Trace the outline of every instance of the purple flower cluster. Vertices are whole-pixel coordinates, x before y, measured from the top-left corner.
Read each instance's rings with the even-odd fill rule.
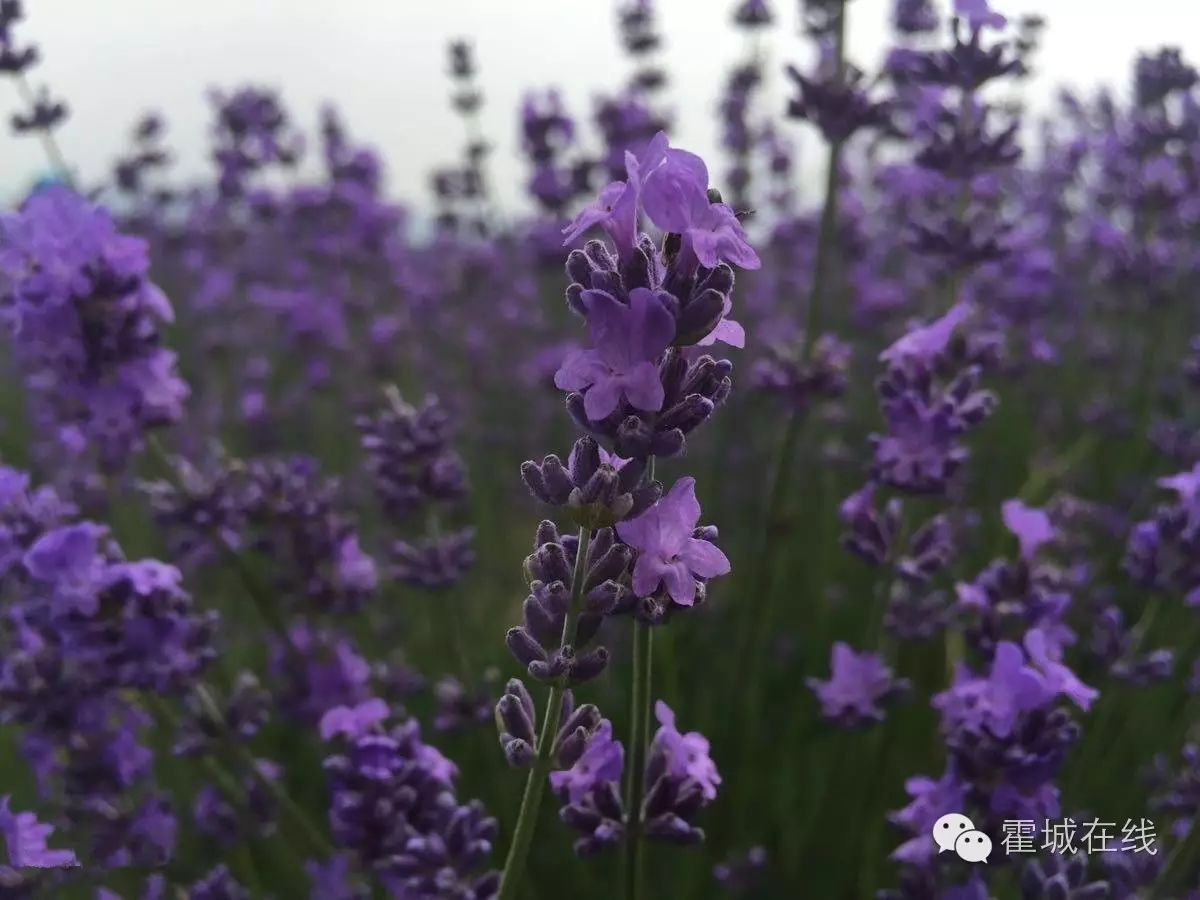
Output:
[[[721,778],[709,754],[709,742],[697,732],[682,734],[676,729],[674,712],[661,700],[654,708],[659,727],[652,741],[645,772],[646,793],[639,819],[646,838],[684,846],[702,841],[705,834],[692,823],[699,811],[715,799]],[[563,821],[581,835],[574,846],[579,855],[591,855],[622,840],[626,815],[619,788],[624,765],[624,747],[612,737],[611,724],[605,719],[596,727],[581,754],[568,770],[552,773],[551,786],[566,804],[559,813]]]
[[[164,697],[181,695],[192,688],[214,656],[215,613],[201,613],[181,586],[179,571],[155,560],[126,561],[105,527],[74,519],[74,510],[46,488],[31,491],[27,477],[10,469],[0,470],[0,542],[5,547],[0,579],[7,602],[2,629],[3,661],[0,665],[0,719],[23,727],[22,750],[45,795],[60,798],[64,819],[90,840],[89,864],[102,869],[138,865],[161,865],[173,851],[175,825],[170,806],[153,785],[153,752],[141,740],[149,719],[132,700],[141,691]]]
[[[908,333],[880,356],[889,368],[877,385],[888,431],[873,438],[875,445],[874,476],[882,483],[902,491],[918,494],[944,493],[950,481],[968,457],[968,450],[961,444],[961,437],[982,423],[993,412],[996,402],[994,395],[978,388],[980,369],[973,365],[954,375],[948,382],[940,374],[945,370],[946,352],[955,330],[970,314],[969,308],[959,305],[931,324]]]
[[[1192,470],[1161,479],[1158,484],[1176,494],[1171,502],[1159,504],[1152,518],[1135,524],[1130,531],[1124,564],[1127,572],[1139,583],[1148,587],[1179,593],[1187,605],[1200,605],[1200,570],[1197,566],[1200,547],[1200,464]]]
[[[221,552],[252,550],[271,562],[282,595],[291,598],[297,612],[347,612],[361,609],[373,595],[379,579],[374,561],[362,548],[355,522],[341,509],[339,481],[323,476],[311,457],[257,458],[244,463],[230,461],[208,476],[182,465],[180,483],[156,482],[148,486],[158,522],[166,528],[176,547],[190,549],[193,561],[205,558],[195,551],[208,548]]]
[[[143,240],[119,233],[108,213],[67,189],[55,187],[32,196],[19,211],[0,218],[0,308],[26,385],[34,401],[30,412],[59,459],[97,453],[97,462],[107,470],[120,469],[141,446],[148,431],[178,421],[188,389],[177,373],[175,354],[163,346],[162,328],[174,318],[171,305],[161,290],[148,280],[147,246]]]
[[[971,811],[978,826],[998,832],[1002,820],[1030,820],[1041,823],[1060,814],[1060,794],[1055,782],[1068,753],[1079,740],[1080,728],[1065,702],[1088,711],[1099,692],[1082,682],[1064,659],[1065,650],[1077,639],[1065,620],[1072,601],[1069,582],[1045,559],[1045,549],[1058,543],[1060,534],[1047,513],[1014,500],[1004,503],[1001,517],[1020,547],[1016,562],[995,561],[973,583],[957,585],[959,626],[971,644],[989,663],[983,672],[959,661],[950,687],[932,699],[939,714],[947,755],[946,770],[940,779],[916,778],[908,781],[909,804],[893,814],[892,821],[912,836],[893,853],[896,860],[916,868],[904,897],[925,895],[916,886],[925,878],[937,884],[930,828],[943,813]],[[1025,880],[1038,885],[1055,881],[1057,874],[1038,868],[1026,872]],[[1083,886],[1073,873],[1064,884]]]
[[[485,900],[495,895],[499,877],[494,873],[480,873],[490,855],[496,829],[495,821],[487,816],[478,802],[459,804],[454,793],[455,766],[430,745],[421,742],[418,723],[412,719],[390,728],[384,724],[391,714],[386,704],[376,698],[350,707],[334,707],[321,720],[321,735],[337,749],[324,763],[333,795],[330,818],[336,844],[353,852],[362,865],[378,877],[394,896],[445,900]]]
[[[392,575],[404,583],[431,589],[448,587],[460,581],[474,562],[471,528],[442,533],[438,522],[442,510],[450,510],[464,499],[468,490],[463,462],[451,446],[453,422],[450,412],[434,397],[427,397],[419,409],[404,403],[396,391],[388,389],[386,406],[373,415],[361,415],[357,421],[366,469],[385,514],[391,522],[401,526],[424,512],[433,533],[415,540],[397,540],[391,547]]]

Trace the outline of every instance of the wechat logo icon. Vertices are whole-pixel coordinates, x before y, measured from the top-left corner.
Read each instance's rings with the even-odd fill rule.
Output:
[[[988,836],[975,828],[973,823],[967,816],[957,813],[945,814],[937,820],[932,828],[931,835],[940,852],[951,850],[965,861],[986,863],[992,849],[992,842]]]

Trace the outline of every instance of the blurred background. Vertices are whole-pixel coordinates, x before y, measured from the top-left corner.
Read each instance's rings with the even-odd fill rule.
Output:
[[[427,175],[461,139],[461,125],[447,104],[445,44],[466,37],[474,44],[487,95],[480,122],[495,151],[496,197],[507,208],[524,209],[517,112],[525,91],[558,87],[569,109],[587,110],[596,94],[628,76],[631,63],[622,53],[612,5],[605,2],[446,0],[442,2],[348,0],[333,6],[320,0],[212,0],[203,4],[126,0],[97,3],[39,0],[28,8],[29,26],[45,48],[44,79],[72,101],[74,113],[60,131],[61,144],[86,180],[103,176],[127,143],[126,128],[148,109],[168,110],[179,175],[196,175],[206,170],[209,112],[205,89],[247,83],[278,89],[298,124],[314,127],[320,104],[335,100],[351,132],[367,135],[386,163],[387,193],[410,202],[425,199]],[[1047,113],[1059,86],[1089,91],[1100,83],[1126,94],[1131,86],[1131,65],[1138,49],[1170,42],[1188,53],[1200,46],[1200,7],[1176,0],[1144,0],[1133,6],[1112,2],[1012,0],[1003,11],[1013,18],[1032,12],[1053,18],[1027,96],[1032,112]],[[666,34],[661,60],[674,79],[662,100],[675,114],[677,141],[708,158],[719,147],[716,107],[725,73],[746,53],[742,35],[730,27],[730,4],[722,0],[661,0],[656,14]],[[891,0],[856,0],[849,28],[849,57],[868,71],[879,66],[888,43]],[[780,26],[760,37],[765,56],[779,65],[767,66],[767,96],[782,104],[787,91],[780,65],[808,58],[812,51],[797,25],[796,3],[779,3]],[[11,195],[46,166],[37,142],[6,141],[0,150],[5,188]],[[817,179],[823,163],[812,142],[800,161]],[[7,115],[19,107],[12,89],[0,93],[0,111]]]
[[[775,0],[773,23],[733,25],[733,0],[551,0],[260,0],[33,0],[16,33],[42,54],[27,80],[69,106],[0,141],[0,195],[9,201],[0,264],[7,389],[0,391],[0,456],[104,524],[129,559],[158,558],[182,569],[181,619],[218,612],[221,626],[179,657],[201,662],[161,693],[124,673],[94,698],[73,668],[77,621],[41,620],[38,590],[8,555],[0,638],[0,792],[49,823],[86,865],[38,882],[0,863],[0,897],[157,899],[152,883],[187,898],[490,900],[516,825],[526,773],[506,768],[492,714],[507,680],[524,672],[504,643],[526,600],[522,566],[543,516],[573,531],[564,508],[537,502],[520,478],[522,462],[568,452],[583,426],[567,415],[554,373],[591,336],[562,299],[570,278],[617,277],[565,269],[562,230],[663,126],[672,144],[703,156],[730,209],[699,192],[705,213],[726,217],[719,279],[747,345],[655,349],[695,375],[685,454],[661,454],[654,474],[668,486],[689,475],[733,572],[710,583],[705,603],[654,630],[653,692],[707,740],[724,783],[710,807],[689,812],[706,835],[697,847],[652,846],[642,900],[736,897],[769,900],[1197,900],[1200,883],[1200,667],[1200,527],[1200,306],[1200,75],[1200,3],[997,0],[998,26],[981,0],[942,3],[915,28],[893,27],[904,0],[849,0],[845,42],[832,37],[841,0]],[[473,822],[487,851],[419,864],[454,884],[417,892],[377,876],[396,853],[344,819],[364,789],[339,737],[320,734],[325,713],[377,698],[459,768],[449,809]],[[933,853],[928,831],[942,812],[967,810],[998,840],[1001,820],[1085,815],[1158,821],[1161,855],[1040,853],[983,867]],[[580,860],[547,795],[519,899],[616,898],[612,853]],[[613,661],[579,696],[598,705],[622,740],[632,727],[633,616],[611,615],[599,634]],[[205,690],[249,722],[231,746],[185,753]],[[1047,691],[1015,713],[996,659],[1002,644]],[[66,516],[45,498],[21,525],[24,544]],[[360,892],[308,885],[312,862],[341,867]],[[120,726],[130,752],[87,715],[98,704],[134,714]],[[453,833],[441,806],[412,828],[435,849]],[[17,81],[2,79],[0,115],[30,112]],[[687,259],[645,212],[664,268]],[[606,448],[626,453],[615,423],[590,422]],[[63,302],[67,320],[39,321],[47,290]],[[88,198],[30,187],[57,175]],[[244,780],[218,792],[213,759]],[[112,235],[112,228],[146,241],[148,261]],[[670,285],[690,301],[695,268]],[[995,705],[1015,721],[979,721]]]

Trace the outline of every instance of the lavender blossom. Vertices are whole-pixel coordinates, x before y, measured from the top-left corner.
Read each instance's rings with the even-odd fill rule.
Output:
[[[51,850],[45,844],[55,829],[38,821],[34,813],[26,812],[11,812],[10,799],[7,795],[0,799],[0,833],[4,837],[6,848],[6,866],[12,869],[33,868],[41,869],[74,867],[80,865],[74,853],[68,850]]]
[[[457,768],[437,750],[421,741],[418,723],[413,719],[389,729],[383,724],[388,716],[387,706],[374,699],[356,707],[336,707],[325,714],[321,724],[322,735],[337,742],[339,750],[324,761],[333,794],[330,820],[336,842],[351,851],[394,892],[405,896],[484,900],[494,896],[498,882],[495,873],[478,874],[489,856],[496,829],[495,821],[486,816],[477,801],[459,806],[452,787]]]
[[[680,606],[692,606],[700,592],[698,585],[730,571],[729,559],[709,540],[716,537],[715,528],[699,529],[700,506],[695,496],[695,482],[691,477],[680,479],[663,498],[639,517],[617,525],[620,538],[639,552],[633,570],[633,592],[642,599],[641,608],[646,611],[655,608],[664,611],[670,602]],[[662,600],[655,604],[649,601],[662,587]]]
[[[35,399],[31,411],[47,439],[69,459],[95,449],[105,469],[121,469],[151,430],[178,421],[188,390],[175,371],[175,354],[162,346],[162,327],[173,319],[172,307],[163,293],[147,279],[147,246],[142,240],[120,234],[107,213],[65,188],[52,188],[32,196],[19,211],[0,218],[0,304],[27,386]]]
[[[884,717],[883,705],[906,693],[909,686],[906,679],[895,679],[891,671],[877,654],[868,653],[856,654],[846,643],[834,642],[831,656],[831,676],[827,682],[811,677],[806,682],[818,697],[824,716],[845,728],[853,728],[882,721]]]

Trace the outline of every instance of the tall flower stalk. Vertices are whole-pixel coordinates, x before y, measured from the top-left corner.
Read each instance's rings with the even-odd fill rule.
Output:
[[[553,761],[553,748],[560,718],[565,681],[564,677],[558,679],[551,685],[546,701],[543,723],[534,752],[534,761],[528,777],[502,878],[498,900],[515,897],[518,883],[534,834],[540,802]],[[563,646],[574,646],[576,639],[576,626],[586,571],[585,563],[591,530],[581,526],[578,537],[578,548],[573,572],[570,597],[564,623],[561,642]]]
[[[705,599],[707,580],[730,571],[729,561],[715,545],[716,529],[698,527],[700,512],[693,478],[681,478],[664,497],[655,475],[655,458],[680,455],[688,433],[708,419],[731,390],[730,363],[685,349],[722,342],[742,346],[745,332],[732,318],[733,263],[751,269],[759,264],[734,213],[708,185],[708,169],[698,156],[671,147],[660,132],[640,155],[625,153],[626,180],[613,182],[564,230],[571,245],[591,227],[602,226],[612,245],[593,240],[568,256],[568,306],[587,322],[592,344],[567,356],[555,376],[574,421],[590,435],[577,440],[565,463],[556,454],[522,465],[522,478],[538,500],[560,510],[580,528],[577,539],[561,538],[553,522],[543,522],[525,566],[530,585],[521,625],[508,631],[507,645],[532,678],[550,686],[541,728],[535,737],[533,702],[523,684],[514,678],[496,709],[508,763],[530,769],[500,889],[500,898],[515,897],[534,835],[546,775],[564,802],[563,820],[583,835],[575,849],[583,854],[622,844],[622,888],[627,898],[639,895],[642,845],[649,838],[691,843],[703,835],[690,821],[716,791],[716,766],[687,762],[669,711],[659,713],[660,730],[648,752],[651,699],[652,628]],[[610,659],[604,646],[584,651],[608,616],[633,615],[634,639],[629,756],[623,791],[619,789],[625,753],[593,704],[576,707],[570,688],[600,675]],[[638,229],[643,215],[665,232],[660,246]],[[695,734],[686,738],[707,754],[707,742]]]
[[[870,99],[862,85],[862,73],[849,65],[846,56],[847,14],[845,0],[810,4],[808,26],[823,48],[815,71],[809,76],[792,66],[787,69],[799,92],[788,104],[788,116],[809,122],[819,130],[826,145],[826,174],[801,338],[788,363],[782,367],[769,361],[760,367],[759,385],[784,396],[789,406],[786,422],[770,477],[766,511],[750,598],[767,597],[775,554],[781,543],[773,538],[791,493],[791,478],[806,416],[814,402],[841,393],[848,354],[844,344],[824,333],[823,308],[828,306],[838,249],[838,215],[843,149],[858,131],[888,127],[889,105]],[[762,645],[771,626],[771,616],[764,609],[741,628],[738,655],[760,660]]]

